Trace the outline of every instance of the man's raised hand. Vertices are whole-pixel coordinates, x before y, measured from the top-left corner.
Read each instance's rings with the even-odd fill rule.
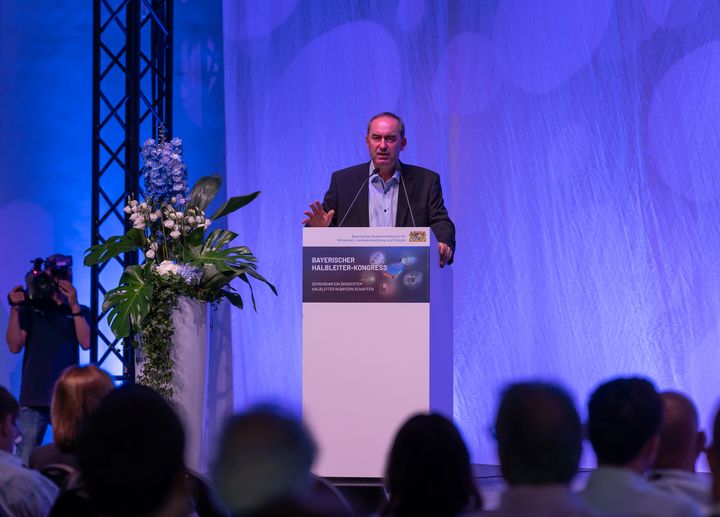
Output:
[[[8,295],[8,301],[10,305],[19,305],[25,302],[26,298],[25,297],[25,293],[22,286],[18,286],[14,287]]]
[[[312,227],[325,227],[329,226],[333,218],[335,211],[333,210],[326,212],[320,202],[316,200],[309,205],[311,211],[305,211],[304,214],[306,217],[302,222],[302,224]]]

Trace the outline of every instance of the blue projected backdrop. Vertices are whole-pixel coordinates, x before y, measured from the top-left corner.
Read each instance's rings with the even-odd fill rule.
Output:
[[[402,159],[440,172],[446,201],[459,233],[455,272],[455,413],[477,462],[494,462],[494,445],[487,434],[500,388],[511,379],[538,377],[556,379],[570,386],[583,407],[591,389],[610,375],[636,373],[652,377],[660,388],[684,389],[696,399],[707,417],[720,393],[715,379],[720,367],[720,174],[720,3],[700,0],[551,0],[334,2],[224,1],[225,97],[229,194],[263,190],[257,206],[231,220],[261,260],[262,270],[280,287],[278,300],[258,288],[259,315],[235,313],[233,323],[238,401],[278,396],[299,402],[301,362],[301,219],[308,202],[322,198],[332,170],[365,161],[364,133],[369,115],[386,110],[398,112],[407,123],[408,145]]]
[[[715,379],[720,362],[720,102],[720,4],[710,0],[391,0],[380,2],[286,0],[206,1],[176,1],[175,133],[183,138],[191,178],[224,171],[228,196],[262,190],[259,199],[230,218],[229,225],[260,259],[261,272],[280,288],[277,298],[259,284],[255,292],[259,312],[222,309],[213,313],[217,339],[211,366],[218,420],[226,408],[269,398],[300,405],[302,264],[300,219],[309,202],[323,197],[332,170],[366,161],[365,130],[369,115],[389,109],[406,120],[408,143],[402,159],[440,172],[446,201],[458,231],[455,282],[455,415],[478,463],[495,462],[494,445],[487,432],[502,385],[519,378],[550,378],[569,385],[582,407],[591,389],[611,375],[635,373],[652,377],[660,388],[686,390],[698,403],[706,423],[720,395]],[[30,259],[57,251],[72,254],[81,302],[88,303],[89,275],[79,265],[90,238],[90,182],[91,10],[87,2],[37,3],[0,1],[0,286],[5,292],[21,281]],[[17,393],[21,356],[10,356],[4,346],[0,358],[0,382]],[[0,325],[5,328],[9,307],[0,299]]]

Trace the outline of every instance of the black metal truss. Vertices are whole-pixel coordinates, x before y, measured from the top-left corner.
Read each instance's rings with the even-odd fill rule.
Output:
[[[123,233],[132,226],[123,210],[127,196],[141,197],[140,181],[141,162],[140,157],[141,139],[157,135],[157,127],[162,124],[168,137],[172,134],[173,22],[173,0],[94,0],[93,9],[92,182],[92,214],[91,245],[103,243],[110,236]],[[102,304],[105,293],[116,286],[125,267],[138,263],[138,255],[135,251],[91,269],[91,308],[92,314],[90,362],[106,369],[120,382],[134,382],[134,356],[131,337],[120,342],[110,331]]]

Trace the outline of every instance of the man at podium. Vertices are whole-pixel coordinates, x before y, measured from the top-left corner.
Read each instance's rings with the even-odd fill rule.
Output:
[[[304,224],[313,227],[381,227],[430,226],[436,236],[441,266],[452,263],[455,249],[455,227],[445,208],[438,174],[425,168],[401,163],[398,157],[407,144],[404,121],[391,112],[383,112],[373,117],[368,124],[366,139],[371,161],[334,172],[322,204],[317,200],[310,204],[310,210],[305,212]]]

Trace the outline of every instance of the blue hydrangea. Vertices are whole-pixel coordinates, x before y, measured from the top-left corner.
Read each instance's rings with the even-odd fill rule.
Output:
[[[179,264],[177,274],[182,277],[187,284],[198,284],[202,277],[203,273],[203,269],[197,266],[186,264]]]
[[[169,142],[158,142],[153,139],[149,139],[144,142],[142,149],[142,154],[144,165],[142,170],[146,197],[151,198],[157,202],[164,203],[170,203],[171,198],[176,198],[175,205],[179,207],[184,205],[188,199],[187,167],[182,158],[183,153],[182,142],[179,138],[174,138]]]

